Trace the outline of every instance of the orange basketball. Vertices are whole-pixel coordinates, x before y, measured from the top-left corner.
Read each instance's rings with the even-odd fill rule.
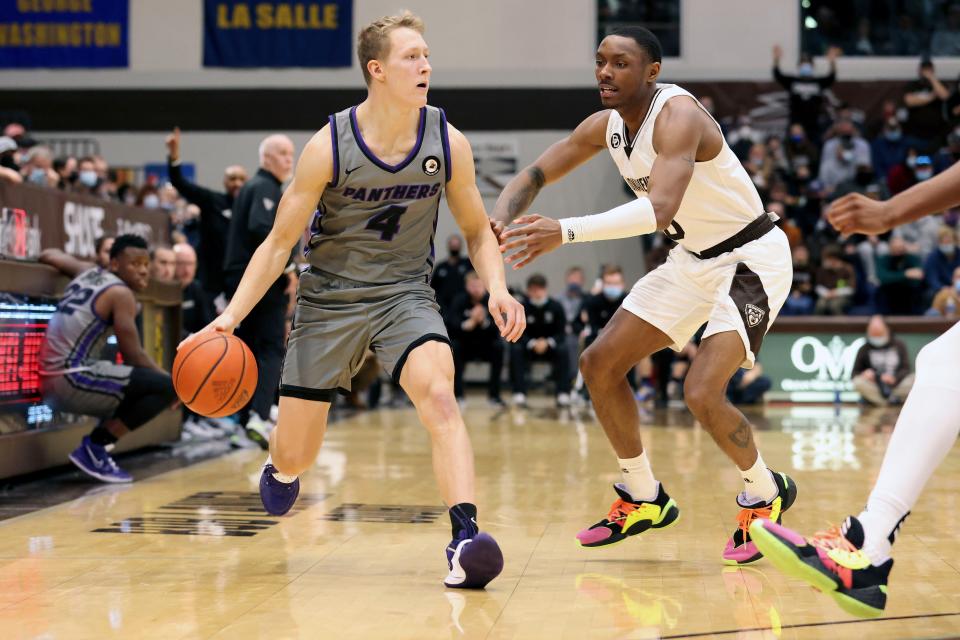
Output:
[[[173,364],[173,383],[179,398],[192,412],[209,417],[223,417],[235,413],[244,407],[253,395],[257,382],[258,370],[256,362],[250,350],[244,342],[233,334],[219,333],[203,333],[185,344],[178,351]]]

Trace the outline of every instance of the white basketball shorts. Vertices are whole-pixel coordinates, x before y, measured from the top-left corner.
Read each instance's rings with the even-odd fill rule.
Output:
[[[680,351],[701,326],[707,323],[703,338],[726,331],[735,331],[741,336],[745,349],[745,358],[740,367],[749,369],[753,367],[764,336],[776,318],[790,291],[792,283],[792,259],[786,235],[777,226],[764,235],[732,251],[711,259],[700,259],[679,245],[671,250],[665,263],[641,278],[634,286],[622,304],[623,308],[662,331],[674,341],[670,348]]]

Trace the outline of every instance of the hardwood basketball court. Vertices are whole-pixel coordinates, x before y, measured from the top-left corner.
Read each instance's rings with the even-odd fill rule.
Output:
[[[267,517],[260,505],[256,487],[264,455],[247,449],[124,486],[94,485],[79,499],[0,522],[0,638],[274,639],[287,638],[940,638],[960,635],[960,546],[956,542],[960,461],[950,455],[932,481],[896,546],[888,609],[882,619],[856,621],[806,585],[785,578],[763,561],[747,568],[726,568],[721,561],[723,545],[735,526],[740,475],[681,408],[645,415],[645,438],[657,474],[681,507],[681,519],[671,530],[649,532],[606,550],[580,549],[573,534],[606,514],[619,473],[599,425],[586,414],[579,417],[540,407],[520,414],[471,407],[465,412],[476,452],[481,526],[498,538],[506,558],[505,572],[483,592],[454,591],[442,587],[450,525],[432,480],[427,436],[411,408],[358,414],[333,424],[317,466],[305,477],[298,505],[284,518]],[[799,498],[784,522],[809,533],[860,509],[880,464],[895,414],[819,407],[769,410],[754,417],[764,457],[772,468],[789,472],[799,484]]]

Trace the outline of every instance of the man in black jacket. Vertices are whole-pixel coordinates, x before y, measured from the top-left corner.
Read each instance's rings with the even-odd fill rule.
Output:
[[[431,280],[431,287],[435,290],[437,301],[441,308],[441,312],[446,314],[457,297],[464,292],[465,275],[474,269],[468,257],[461,257],[462,247],[462,238],[455,234],[447,238],[448,258],[444,261],[436,264]]]
[[[521,338],[510,346],[510,374],[514,406],[524,406],[526,402],[528,363],[533,360],[544,360],[552,362],[552,372],[556,385],[556,399],[558,407],[568,406],[570,401],[571,378],[568,368],[568,357],[566,339],[566,315],[560,302],[548,296],[546,278],[540,274],[533,274],[527,281],[526,297],[524,303],[527,319],[527,329]]]
[[[780,60],[782,56],[782,48],[777,44],[773,49],[773,77],[789,94],[789,124],[798,123],[802,125],[808,137],[815,142],[819,142],[821,135],[819,119],[823,109],[824,93],[836,80],[836,60],[841,50],[832,46],[827,52],[827,58],[830,65],[830,72],[825,76],[814,76],[813,58],[807,53],[801,53],[797,75],[785,75],[780,70]]]
[[[254,253],[271,231],[282,194],[282,184],[293,175],[294,145],[288,137],[276,133],[264,139],[259,147],[260,167],[257,172],[241,189],[235,199],[226,245],[226,253],[223,269],[227,298],[232,298],[244,272]],[[270,412],[279,384],[284,350],[285,321],[288,304],[287,292],[294,269],[295,247],[289,259],[287,271],[279,277],[238,327],[236,333],[250,348],[258,364],[258,381],[252,400],[240,415],[248,436],[264,449],[269,448]]]
[[[465,292],[455,298],[449,310],[445,315],[445,321],[452,343],[455,367],[454,389],[456,397],[461,401],[465,398],[463,376],[467,361],[484,361],[490,364],[488,395],[490,403],[498,406],[503,404],[500,393],[504,350],[499,331],[487,308],[488,296],[482,281],[475,271],[469,271],[465,278]]]
[[[223,272],[226,242],[234,200],[248,178],[246,169],[239,165],[231,165],[225,169],[223,181],[224,192],[214,191],[190,182],[182,176],[180,152],[180,131],[178,127],[165,139],[168,150],[168,176],[171,183],[183,198],[200,208],[200,240],[198,258],[198,277],[210,299],[215,300],[225,291]]]

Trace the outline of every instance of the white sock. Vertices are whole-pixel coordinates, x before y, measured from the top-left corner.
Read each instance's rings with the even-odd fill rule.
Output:
[[[289,484],[295,481],[298,476],[289,476],[278,471],[271,475],[280,482]],[[272,463],[272,458],[269,454],[264,466]]]
[[[618,459],[624,483],[635,501],[651,501],[656,498],[658,491],[658,483],[653,476],[650,464],[645,451],[638,456],[627,459]]]
[[[960,369],[955,362],[960,349],[960,322],[922,350],[916,362],[916,381],[902,409],[889,442],[877,481],[869,497],[865,511],[858,516],[864,528],[864,551],[876,566],[890,558],[891,544],[899,525],[916,503],[927,482],[956,442],[960,428]]]
[[[740,470],[744,483],[743,504],[754,504],[761,501],[769,503],[777,496],[778,490],[772,474],[767,467],[758,451],[757,459],[751,468],[746,470]]]

